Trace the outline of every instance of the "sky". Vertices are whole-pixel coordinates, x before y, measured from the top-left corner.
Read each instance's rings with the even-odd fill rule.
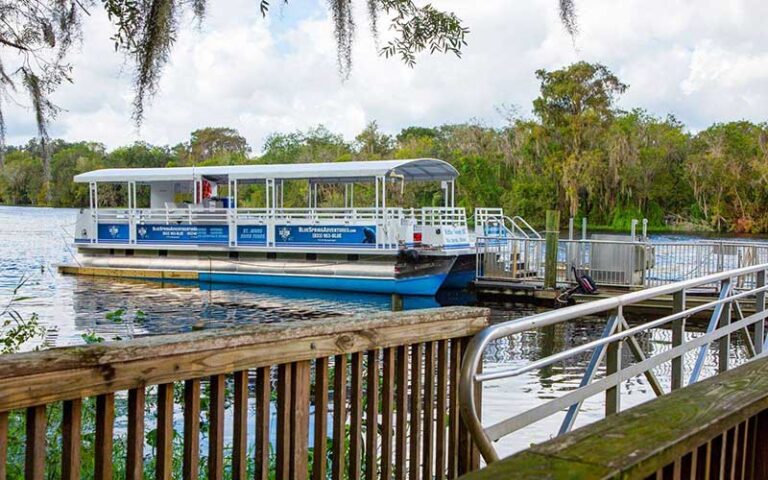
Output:
[[[579,34],[571,39],[558,19],[557,0],[433,0],[434,6],[455,12],[471,30],[461,59],[449,54],[421,55],[414,69],[378,54],[379,47],[370,34],[364,0],[353,1],[358,26],[351,75],[346,81],[338,75],[335,45],[325,0],[290,0],[287,5],[274,7],[266,19],[259,14],[257,0],[209,0],[209,11],[201,28],[190,19],[183,20],[170,62],[164,70],[159,91],[146,110],[146,121],[139,130],[131,120],[132,72],[109,38],[114,31],[103,12],[96,8],[84,22],[83,44],[72,52],[73,83],[62,85],[51,98],[62,110],[50,127],[51,136],[73,141],[98,141],[112,148],[139,140],[161,145],[172,145],[188,140],[190,131],[209,126],[236,128],[258,154],[270,133],[304,130],[321,124],[350,140],[372,120],[392,135],[408,125],[428,126],[473,121],[496,127],[506,122],[500,111],[513,106],[523,117],[531,117],[532,100],[538,95],[537,69],[556,69],[581,60],[603,63],[630,87],[618,102],[621,109],[642,108],[657,116],[674,115],[695,132],[713,123],[745,119],[759,122],[768,121],[768,31],[763,24],[768,16],[768,1],[752,0],[576,0]],[[8,144],[21,144],[35,135],[34,117],[25,98],[18,98],[6,113]],[[382,40],[387,39],[386,24],[382,22]]]

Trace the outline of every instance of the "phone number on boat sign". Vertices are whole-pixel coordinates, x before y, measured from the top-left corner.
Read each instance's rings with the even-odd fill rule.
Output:
[[[362,226],[326,225],[317,226],[277,225],[275,229],[275,245],[292,246],[315,246],[319,245],[336,246],[353,246],[359,248],[371,248],[376,246],[376,225]]]

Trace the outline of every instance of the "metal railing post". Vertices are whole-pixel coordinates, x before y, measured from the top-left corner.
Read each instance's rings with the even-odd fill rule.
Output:
[[[683,385],[683,355],[672,358],[671,366],[671,389],[674,390],[681,388]],[[684,339],[685,319],[680,318],[672,322],[672,348],[682,345]],[[673,313],[678,313],[683,312],[686,308],[686,300],[685,289],[673,294]]]
[[[618,340],[607,345],[606,354],[606,376],[617,373],[622,369],[621,364],[621,360],[622,340]],[[606,416],[620,412],[621,381],[617,385],[606,389],[605,396],[605,414]],[[620,307],[615,316],[620,320],[616,323],[615,332],[617,333],[621,332],[623,326],[621,321],[623,313]]]
[[[730,334],[727,334],[718,340],[719,347],[718,356],[718,374],[727,371],[729,366],[730,340]],[[718,328],[723,328],[731,323],[732,302],[728,302],[723,305],[723,308],[718,325]]]
[[[754,340],[755,354],[758,355],[762,353],[765,339],[764,330],[764,321],[758,321],[754,326],[753,336]],[[765,309],[765,291],[758,291],[755,296],[755,313],[762,313]],[[756,273],[756,283],[755,288],[759,289],[765,286],[766,282],[766,270],[762,270]]]

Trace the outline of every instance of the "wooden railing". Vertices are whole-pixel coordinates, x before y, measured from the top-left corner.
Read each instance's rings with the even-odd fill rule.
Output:
[[[521,479],[704,479],[768,479],[768,358],[760,358],[728,371],[541,444],[462,477],[467,480],[510,478]]]
[[[468,338],[488,324],[488,310],[456,306],[452,308],[250,326],[241,328],[152,337],[131,341],[0,356],[0,480],[22,477],[29,479],[55,478],[140,479],[144,477],[198,479],[202,472],[210,479],[278,478],[353,479],[452,478],[479,466],[479,457],[459,416],[457,390],[460,360]],[[269,421],[276,414],[276,426]]]

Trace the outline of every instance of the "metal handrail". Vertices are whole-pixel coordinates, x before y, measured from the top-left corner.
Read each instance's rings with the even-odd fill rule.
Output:
[[[504,233],[509,235],[501,238],[516,238],[529,239],[531,237],[526,230],[518,225],[515,220],[505,215],[502,208],[476,208],[473,214],[476,225],[481,225],[484,231],[486,224],[493,222],[503,229]],[[517,216],[513,218],[519,218],[536,237],[541,238],[538,233],[521,217]],[[493,237],[493,235],[486,234],[481,236]],[[520,237],[514,232],[519,232]],[[507,227],[507,221],[511,227]]]
[[[538,231],[535,230],[525,219],[520,216],[516,216],[511,218],[505,217],[507,219],[520,230],[522,231],[524,230],[517,225],[517,221],[520,221],[523,225],[525,227],[532,233],[534,237],[538,239],[542,239],[542,238]],[[531,238],[526,232],[525,235],[527,238]]]
[[[646,373],[659,364],[681,357],[686,351],[704,346],[736,331],[755,324],[755,341],[752,347],[757,354],[762,353],[764,338],[762,324],[768,313],[764,311],[765,281],[768,263],[731,270],[638,291],[497,324],[484,329],[469,342],[463,358],[458,387],[460,408],[467,427],[485,460],[490,463],[499,459],[493,441],[544,416],[578,404],[589,397],[620,384],[622,380],[638,374]],[[607,374],[605,378],[590,384],[591,378],[578,389],[528,412],[530,417],[524,421],[520,416],[511,417],[488,428],[483,427],[477,408],[476,397],[482,382],[515,376],[533,369],[552,364],[579,353],[630,338],[636,333],[681,319],[711,308],[715,309],[706,334],[678,345],[673,344],[673,348],[629,367]],[[616,312],[612,319],[624,322],[622,312],[623,307],[667,295],[684,295],[686,290],[719,282],[729,287],[721,289],[720,299],[688,309],[685,309],[645,324],[614,333],[614,329],[606,329],[607,333],[603,338],[548,357],[521,368],[511,368],[484,374],[479,372],[484,352],[491,342],[515,334],[601,313]],[[716,330],[724,306],[734,304],[742,316],[741,320]],[[730,284],[734,278],[755,275],[757,280],[753,289],[731,294]],[[736,300],[755,295],[757,313],[745,318]]]

